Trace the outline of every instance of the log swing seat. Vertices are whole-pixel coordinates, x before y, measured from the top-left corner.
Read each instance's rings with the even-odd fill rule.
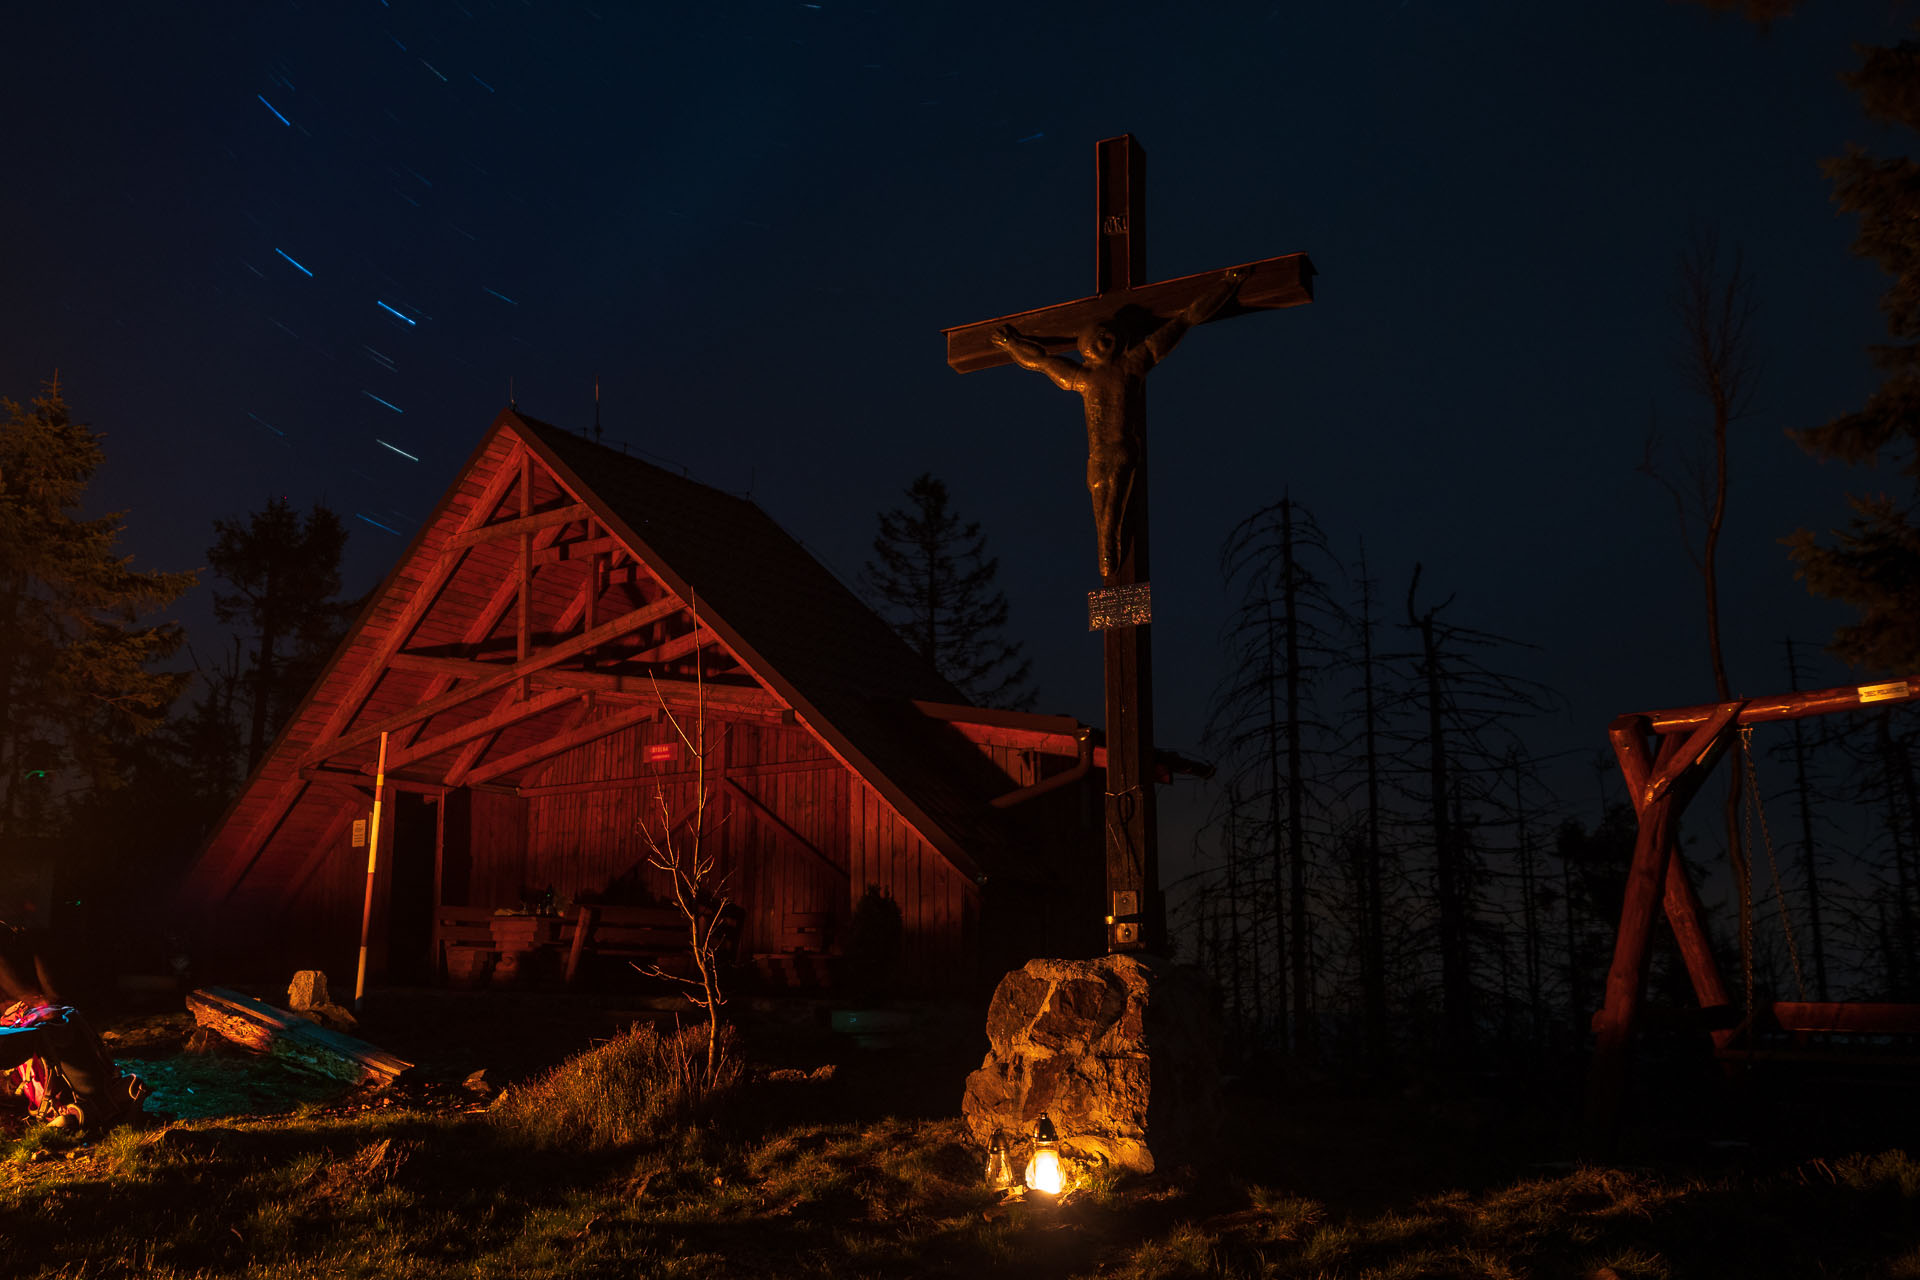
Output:
[[[1700,901],[1676,849],[1681,814],[1724,754],[1741,755],[1750,784],[1754,775],[1746,743],[1753,725],[1920,700],[1920,675],[1903,680],[1624,715],[1609,725],[1609,736],[1639,824],[1602,1008],[1594,1016],[1595,1049],[1588,1083],[1587,1120],[1590,1134],[1610,1135],[1616,1120],[1644,988],[1656,904],[1669,921],[1716,1055],[1730,1067],[1761,1060],[1831,1061],[1833,1046],[1813,1043],[1816,1036],[1886,1037],[1920,1035],[1920,1004],[1812,1001],[1777,1001],[1758,1009],[1753,1001],[1751,874],[1737,876],[1743,889],[1741,928],[1747,939],[1746,1007],[1735,1006],[1723,981],[1705,929]],[[1749,830],[1757,817],[1770,865],[1773,853],[1756,789],[1750,785]],[[1873,1055],[1883,1065],[1920,1066],[1920,1056]],[[1797,981],[1800,967],[1789,923],[1788,942]],[[1777,868],[1772,872],[1776,893],[1781,889]]]

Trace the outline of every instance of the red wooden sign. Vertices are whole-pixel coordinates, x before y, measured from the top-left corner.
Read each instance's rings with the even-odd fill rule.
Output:
[[[677,744],[669,743],[646,744],[643,748],[643,760],[647,763],[660,763],[671,762],[677,758]]]

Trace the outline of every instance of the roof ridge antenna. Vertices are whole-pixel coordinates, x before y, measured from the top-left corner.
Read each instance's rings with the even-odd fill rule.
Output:
[[[601,407],[600,382],[596,374],[594,382],[594,411],[593,438],[596,443],[600,443],[603,435],[600,412]]]

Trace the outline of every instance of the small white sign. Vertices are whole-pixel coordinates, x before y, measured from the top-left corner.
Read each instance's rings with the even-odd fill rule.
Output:
[[[1857,695],[1860,703],[1864,704],[1882,701],[1905,698],[1910,694],[1910,686],[1906,680],[1857,687]]]
[[[358,819],[352,823],[352,847],[357,848],[366,847],[368,821],[364,819]]]

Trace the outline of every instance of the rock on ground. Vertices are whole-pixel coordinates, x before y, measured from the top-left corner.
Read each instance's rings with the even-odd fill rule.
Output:
[[[322,970],[301,970],[295,974],[288,991],[288,1009],[301,1014],[322,1026],[344,1032],[351,1032],[357,1027],[357,1020],[348,1009],[333,1002],[326,976]]]
[[[988,1011],[989,1055],[967,1079],[962,1109],[973,1138],[985,1148],[999,1130],[1015,1144],[1016,1161],[1025,1161],[1024,1144],[1043,1113],[1053,1121],[1065,1156],[1083,1163],[1104,1162],[1142,1174],[1202,1160],[1214,1148],[1221,1116],[1220,1082],[1211,995],[1203,975],[1156,958],[1122,954],[1077,961],[1036,959],[1001,980]]]

